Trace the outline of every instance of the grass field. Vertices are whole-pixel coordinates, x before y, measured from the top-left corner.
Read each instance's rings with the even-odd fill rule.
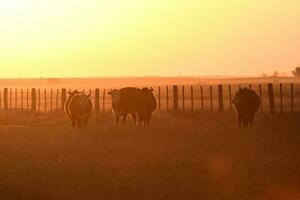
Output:
[[[221,114],[208,112],[196,114],[192,117],[188,114],[178,114],[174,115],[156,114],[151,127],[135,127],[129,122],[122,126],[115,126],[111,115],[102,116],[99,123],[93,118],[89,127],[84,130],[74,130],[70,128],[68,122],[62,114],[44,114],[32,116],[24,113],[16,114],[0,115],[0,199],[15,199],[22,200],[41,199],[45,200],[68,199],[102,199],[106,200],[115,199],[141,200],[178,199],[244,199],[296,200],[300,198],[300,118],[261,115],[257,116],[254,127],[246,129],[241,129],[237,126],[234,113]]]

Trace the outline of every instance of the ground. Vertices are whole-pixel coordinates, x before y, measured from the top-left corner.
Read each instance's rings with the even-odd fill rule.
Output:
[[[281,199],[295,200],[300,198],[300,117],[258,115],[253,128],[239,128],[233,113],[198,113],[193,115],[187,114],[156,114],[150,127],[134,127],[130,121],[125,125],[116,126],[110,114],[100,117],[99,122],[92,118],[90,125],[87,129],[77,130],[72,129],[65,117],[61,114],[34,115],[28,114],[0,114],[0,199],[15,199],[22,200],[41,199],[46,200],[59,199],[106,199],[150,200],[169,199],[173,200],[180,199],[216,199],[268,199],[272,200]]]

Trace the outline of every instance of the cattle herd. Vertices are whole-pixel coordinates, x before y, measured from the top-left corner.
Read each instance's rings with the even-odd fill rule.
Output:
[[[152,116],[157,106],[156,99],[152,88],[142,88],[128,87],[124,88],[111,90],[107,93],[111,96],[112,102],[112,112],[115,118],[117,126],[120,121],[121,117],[124,124],[129,114],[130,115],[135,125],[150,125]],[[92,106],[91,94],[87,95],[83,92],[79,92],[77,89],[72,92],[69,92],[69,96],[64,106],[65,112],[71,123],[72,127],[87,127],[89,119],[92,113],[93,104]],[[240,88],[236,93],[232,102],[234,104],[237,115],[239,126],[245,126],[252,125],[254,117],[260,106],[260,99],[253,89],[247,88]]]

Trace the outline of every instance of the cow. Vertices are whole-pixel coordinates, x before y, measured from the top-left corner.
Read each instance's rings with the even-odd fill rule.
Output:
[[[136,125],[137,121],[137,117],[138,103],[140,89],[132,87],[124,87],[126,88],[110,90],[107,94],[111,95],[112,101],[112,111],[114,115],[116,122],[117,126],[119,123],[120,117],[122,117],[122,121],[124,125],[128,115],[130,114],[133,120],[135,125]]]
[[[71,116],[68,107],[69,109],[69,105],[71,100],[74,95],[80,94],[81,93],[77,90],[73,90],[75,91],[69,91],[68,93],[69,95],[64,105],[64,111],[66,114],[69,120],[71,120]]]
[[[155,110],[157,107],[157,102],[155,97],[153,93],[153,88],[142,88],[139,93],[139,102],[138,106],[139,106],[138,112],[139,118],[139,125],[143,125],[142,124],[146,125],[150,125],[151,117],[152,119],[152,114]]]
[[[72,127],[75,128],[77,124],[79,128],[83,127],[87,127],[89,119],[91,115],[92,111],[92,106],[93,108],[92,102],[90,98],[91,94],[87,95],[83,93],[79,93],[78,91],[73,91],[75,92],[69,93],[70,95],[65,105],[66,114],[67,114],[71,122]]]
[[[251,127],[252,126],[254,117],[259,108],[260,104],[260,99],[259,97],[254,90],[250,89],[246,87],[247,88],[239,88],[239,89],[236,93],[232,102],[234,104],[237,115],[238,121],[240,128],[243,123],[243,127],[247,127],[249,123]]]

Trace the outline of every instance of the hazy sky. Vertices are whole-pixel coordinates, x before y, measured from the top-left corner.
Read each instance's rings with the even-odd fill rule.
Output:
[[[259,75],[264,72],[271,73],[275,70],[289,73],[293,67],[300,64],[300,0],[294,0],[178,0],[47,0],[2,0],[0,4],[0,77],[46,77],[69,76],[127,76],[162,75]]]

